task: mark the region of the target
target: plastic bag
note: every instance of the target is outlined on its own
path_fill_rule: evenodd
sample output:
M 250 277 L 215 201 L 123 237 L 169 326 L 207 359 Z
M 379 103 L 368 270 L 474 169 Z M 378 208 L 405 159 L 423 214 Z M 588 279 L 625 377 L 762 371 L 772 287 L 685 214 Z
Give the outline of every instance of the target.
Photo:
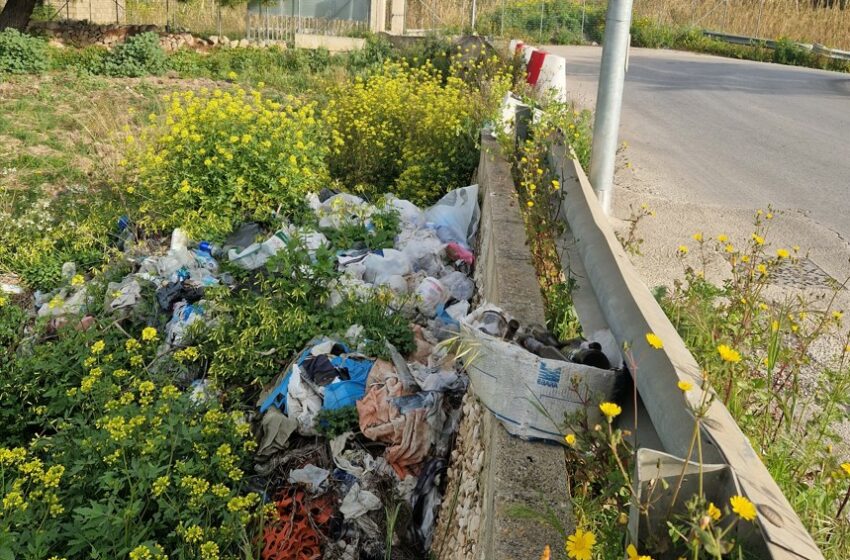
M 228 250 L 228 257 L 231 262 L 241 268 L 248 270 L 253 270 L 262 266 L 273 256 L 286 247 L 286 237 L 282 232 L 278 232 L 261 244 L 255 243 L 240 251 L 233 249 Z
M 383 256 L 375 253 L 370 254 L 362 261 L 365 266 L 363 278 L 366 282 L 378 285 L 389 283 L 391 276 L 403 276 L 411 272 L 411 265 L 405 254 L 400 251 L 393 249 L 383 249 Z
M 199 321 L 203 321 L 204 309 L 200 303 L 196 304 L 187 304 L 183 301 L 175 305 L 171 320 L 166 326 L 166 341 L 169 345 L 181 347 L 186 345 L 190 337 L 188 331 L 189 326 Z
M 452 297 L 460 301 L 466 301 L 471 300 L 474 294 L 475 286 L 474 282 L 467 276 L 461 272 L 457 271 L 452 271 L 440 278 L 441 283 L 448 289 Z
M 435 317 L 438 307 L 447 302 L 450 296 L 448 289 L 444 286 L 440 280 L 432 277 L 425 277 L 417 288 L 416 293 L 419 299 L 418 309 L 425 315 L 429 317 Z
M 410 225 L 416 228 L 420 228 L 425 225 L 426 220 L 424 212 L 414 204 L 408 200 L 400 199 L 391 194 L 386 196 L 387 204 L 392 208 L 397 211 L 402 222 Z
M 322 407 L 322 394 L 303 382 L 300 368 L 297 364 L 293 364 L 288 384 L 286 404 L 286 410 L 289 417 L 295 419 L 298 423 L 298 432 L 303 435 L 318 435 L 316 428 L 316 417 Z
M 477 230 L 480 214 L 478 203 L 478 184 L 451 191 L 425 212 L 426 218 L 429 223 L 433 224 L 439 238 L 446 243 L 454 241 L 468 247 L 470 246 Z
M 399 235 L 396 241 L 396 246 L 403 252 L 410 262 L 413 271 L 424 271 L 430 275 L 437 275 L 443 266 L 443 255 L 445 243 L 441 241 L 436 232 L 430 229 L 405 229 Z

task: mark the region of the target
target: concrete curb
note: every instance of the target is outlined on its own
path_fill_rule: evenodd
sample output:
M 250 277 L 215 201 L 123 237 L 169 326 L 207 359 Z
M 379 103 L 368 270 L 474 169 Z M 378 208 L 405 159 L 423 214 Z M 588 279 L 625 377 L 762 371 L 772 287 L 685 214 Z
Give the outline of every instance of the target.
M 479 474 L 455 467 L 458 460 L 453 460 L 443 507 L 435 534 L 445 542 L 465 543 L 464 548 L 454 551 L 450 545 L 441 547 L 439 558 L 443 560 L 473 559 L 490 560 L 510 560 L 539 557 L 546 544 L 558 549 L 564 541 L 560 532 L 541 519 L 555 517 L 565 530 L 572 531 L 574 524 L 568 496 L 567 475 L 563 448 L 556 445 L 525 441 L 509 435 L 492 413 L 484 407 L 478 426 L 461 426 L 461 433 L 477 433 L 477 437 L 460 439 L 455 448 L 459 457 L 469 454 L 478 442 L 483 450 L 483 463 Z M 483 133 L 478 179 L 481 190 L 481 222 L 476 278 L 481 299 L 500 306 L 523 322 L 544 323 L 544 304 L 526 241 L 525 226 L 521 216 L 509 163 L 502 156 L 497 141 Z M 480 509 L 480 526 L 474 543 L 469 543 L 469 531 L 459 524 L 458 515 L 451 515 L 454 489 L 470 483 L 463 478 L 476 477 Z

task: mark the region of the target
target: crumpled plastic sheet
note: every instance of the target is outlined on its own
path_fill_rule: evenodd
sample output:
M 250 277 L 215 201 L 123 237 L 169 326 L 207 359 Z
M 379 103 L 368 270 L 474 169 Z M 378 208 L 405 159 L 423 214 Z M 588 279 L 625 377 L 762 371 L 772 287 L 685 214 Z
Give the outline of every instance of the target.
M 323 387 L 310 387 L 313 392 L 320 397 L 320 409 L 333 410 L 353 405 L 365 392 L 366 380 L 374 361 L 358 354 L 352 353 L 350 348 L 340 341 L 327 338 L 319 338 L 310 343 L 290 367 L 275 387 L 263 401 L 258 409 L 262 414 L 270 407 L 274 405 L 289 415 L 293 415 L 289 402 L 289 388 L 292 383 L 297 369 L 300 378 L 300 366 L 311 356 L 326 354 L 334 367 L 347 369 L 349 379 L 335 381 Z M 308 383 L 302 378 L 297 382 L 302 386 Z M 341 352 L 341 355 L 329 354 L 332 350 Z M 304 391 L 299 388 L 299 394 Z
M 340 507 L 340 514 L 341 512 L 346 520 L 355 519 L 373 511 L 383 508 L 381 500 L 376 495 L 369 491 L 362 488 L 360 484 L 355 482 L 345 496 Z
M 295 484 L 301 484 L 306 486 L 311 492 L 315 493 L 323 490 L 330 474 L 328 470 L 316 466 L 312 464 L 306 464 L 303 468 L 291 470 L 288 477 L 288 482 Z

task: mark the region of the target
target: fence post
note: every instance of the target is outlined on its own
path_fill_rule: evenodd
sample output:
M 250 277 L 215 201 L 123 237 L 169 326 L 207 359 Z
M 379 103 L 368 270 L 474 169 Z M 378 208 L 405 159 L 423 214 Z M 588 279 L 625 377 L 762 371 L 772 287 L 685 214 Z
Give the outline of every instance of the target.
M 476 27 L 477 5 L 477 0 L 472 0 L 471 13 L 471 28 L 473 32 L 475 31 Z
M 506 5 L 505 0 L 501 0 L 501 6 L 500 29 L 500 35 L 504 38 L 505 25 L 505 21 Z
M 541 4 L 540 25 L 540 33 L 542 39 L 542 37 L 544 24 L 545 10 L 545 0 L 541 0 Z

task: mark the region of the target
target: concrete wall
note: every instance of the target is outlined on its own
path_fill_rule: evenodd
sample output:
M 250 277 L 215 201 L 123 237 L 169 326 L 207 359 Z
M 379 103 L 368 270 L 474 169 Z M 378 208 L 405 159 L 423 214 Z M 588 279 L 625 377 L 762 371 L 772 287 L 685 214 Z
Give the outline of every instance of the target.
M 294 47 L 299 48 L 312 49 L 325 48 L 332 53 L 345 52 L 362 49 L 365 45 L 365 39 L 328 35 L 323 35 L 296 33 L 294 36 Z
M 563 546 L 563 537 L 555 528 L 541 520 L 543 516 L 555 516 L 566 531 L 572 530 L 573 524 L 567 490 L 567 477 L 563 447 L 555 445 L 529 442 L 510 436 L 495 417 L 474 398 L 474 386 L 464 405 L 465 414 L 453 454 L 448 483 L 432 552 L 441 560 L 515 560 L 521 558 L 538 558 L 547 543 L 555 550 Z M 498 143 L 486 134 L 482 138 L 482 150 L 477 180 L 481 188 L 481 221 L 476 277 L 481 299 L 500 306 L 523 322 L 543 323 L 544 306 L 526 239 L 526 235 L 508 162 L 501 156 Z M 540 514 L 540 519 L 528 514 Z

